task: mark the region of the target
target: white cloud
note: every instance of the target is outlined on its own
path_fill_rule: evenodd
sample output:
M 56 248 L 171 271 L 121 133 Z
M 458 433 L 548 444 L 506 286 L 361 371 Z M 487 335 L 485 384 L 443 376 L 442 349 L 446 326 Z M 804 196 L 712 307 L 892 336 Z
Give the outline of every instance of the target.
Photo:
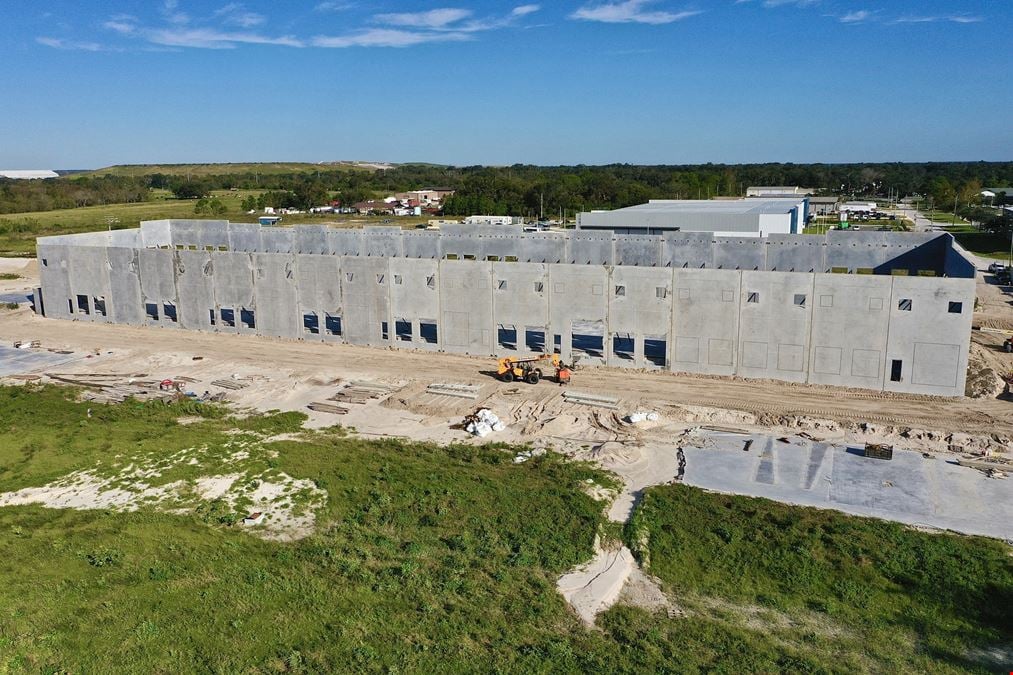
M 327 1 L 318 3 L 315 7 L 314 10 L 318 12 L 338 12 L 348 10 L 356 7 L 356 2 Z
M 144 30 L 144 36 L 152 43 L 165 46 L 216 49 L 230 49 L 240 44 L 276 45 L 280 46 L 299 47 L 303 46 L 302 41 L 290 36 L 272 37 L 253 33 L 221 31 L 209 28 L 169 28 L 161 29 Z
M 865 21 L 871 17 L 871 12 L 867 10 L 859 10 L 850 12 L 838 18 L 841 23 L 860 23 Z
M 983 21 L 983 18 L 979 16 L 963 15 L 947 15 L 943 16 L 905 16 L 895 19 L 892 23 L 898 24 L 915 23 L 931 23 L 943 21 L 964 24 L 975 23 Z
M 37 37 L 36 42 L 42 45 L 56 49 L 67 50 L 86 51 L 93 52 L 106 51 L 106 48 L 101 44 L 93 42 L 85 42 L 65 40 L 60 38 L 44 37 Z
M 775 8 L 785 6 L 808 7 L 816 5 L 820 3 L 820 0 L 764 0 L 763 6 L 767 8 Z
M 372 47 L 406 47 L 429 43 L 466 41 L 472 39 L 470 35 L 461 32 L 441 31 L 411 31 L 395 29 L 382 29 L 378 28 L 342 36 L 318 36 L 313 38 L 311 42 L 313 46 L 329 48 Z
M 688 10 L 676 12 L 646 9 L 648 5 L 655 4 L 656 0 L 623 0 L 614 2 L 607 2 L 595 5 L 586 5 L 578 9 L 570 17 L 574 19 L 610 23 L 638 23 L 655 25 L 668 24 L 698 15 L 702 11 Z
M 374 19 L 379 23 L 402 27 L 419 28 L 438 30 L 447 28 L 449 25 L 470 17 L 474 13 L 470 10 L 458 8 L 440 8 L 427 11 L 414 13 L 392 13 L 375 15 Z
M 212 17 L 220 19 L 225 23 L 238 26 L 244 28 L 250 28 L 264 23 L 265 19 L 263 15 L 248 11 L 242 3 L 233 2 L 226 5 L 213 13 Z
M 516 7 L 511 11 L 511 16 L 518 17 L 526 16 L 541 10 L 541 6 L 536 4 L 529 4 Z

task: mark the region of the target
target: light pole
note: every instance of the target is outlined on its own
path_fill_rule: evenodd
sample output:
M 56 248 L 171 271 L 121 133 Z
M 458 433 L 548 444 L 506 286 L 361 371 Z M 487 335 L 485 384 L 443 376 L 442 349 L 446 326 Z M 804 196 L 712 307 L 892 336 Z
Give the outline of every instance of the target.
M 953 220 L 952 222 L 955 227 L 956 223 L 956 214 L 958 197 L 955 194 L 954 203 L 953 216 Z

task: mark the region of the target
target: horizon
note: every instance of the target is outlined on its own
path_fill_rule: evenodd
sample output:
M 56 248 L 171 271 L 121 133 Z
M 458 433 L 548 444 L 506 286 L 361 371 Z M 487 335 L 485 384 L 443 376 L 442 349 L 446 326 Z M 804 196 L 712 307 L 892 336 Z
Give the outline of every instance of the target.
M 903 163 L 1007 161 L 1013 156 L 1013 132 L 1007 123 L 1013 92 L 1005 75 L 1013 50 L 1004 34 L 1004 7 L 996 0 L 966 0 L 956 9 L 944 0 L 727 0 L 687 3 L 677 0 L 574 0 L 550 4 L 477 0 L 415 4 L 399 0 L 360 2 L 303 1 L 281 9 L 264 0 L 164 0 L 153 5 L 135 0 L 106 2 L 101 9 L 55 0 L 43 6 L 0 9 L 6 68 L 0 80 L 12 94 L 0 119 L 0 165 L 103 168 L 128 164 L 273 163 L 264 157 L 363 156 L 383 160 L 328 160 L 464 166 L 697 165 Z

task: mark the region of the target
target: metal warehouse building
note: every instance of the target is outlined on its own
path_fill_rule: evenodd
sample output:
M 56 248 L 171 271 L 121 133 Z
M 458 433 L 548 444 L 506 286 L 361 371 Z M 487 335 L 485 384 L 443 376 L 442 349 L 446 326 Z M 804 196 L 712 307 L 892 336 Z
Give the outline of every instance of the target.
M 596 231 L 526 233 L 508 226 L 448 226 L 437 232 L 378 227 L 355 230 L 310 226 L 283 228 L 218 221 L 154 221 L 135 229 L 39 238 L 40 287 L 37 307 L 46 317 L 461 353 L 490 356 L 557 350 L 567 362 L 576 358 L 583 364 L 770 379 L 948 396 L 963 395 L 975 293 L 974 266 L 954 248 L 951 235 L 943 233 L 832 233 L 827 237 L 773 234 L 763 239 L 669 232 L 664 235 L 627 235 Z
M 687 200 L 652 200 L 645 204 L 609 211 L 594 211 L 577 214 L 577 230 L 609 230 L 619 234 L 661 234 L 674 231 L 691 232 L 703 232 L 718 236 L 738 236 L 763 237 L 773 234 L 793 234 L 801 232 L 808 218 L 808 200 L 804 197 L 783 199 Z

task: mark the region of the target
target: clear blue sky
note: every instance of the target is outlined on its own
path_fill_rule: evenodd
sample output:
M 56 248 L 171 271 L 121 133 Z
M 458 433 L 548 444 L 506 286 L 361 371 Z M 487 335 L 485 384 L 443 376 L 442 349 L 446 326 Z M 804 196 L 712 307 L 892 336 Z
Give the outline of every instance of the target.
M 87 168 L 119 163 L 374 160 L 477 164 L 509 164 L 1013 160 L 1013 40 L 1009 39 L 1011 0 L 518 0 L 512 3 L 489 0 L 216 0 L 0 0 L 0 168 Z

